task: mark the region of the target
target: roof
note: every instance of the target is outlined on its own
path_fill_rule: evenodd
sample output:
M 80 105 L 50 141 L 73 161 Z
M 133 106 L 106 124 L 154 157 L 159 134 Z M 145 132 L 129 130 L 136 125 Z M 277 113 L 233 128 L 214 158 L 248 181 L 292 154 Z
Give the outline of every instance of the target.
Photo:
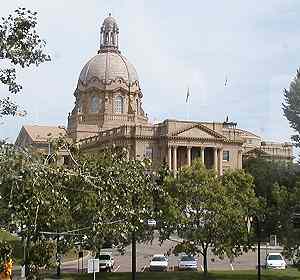
M 119 53 L 115 52 L 104 52 L 96 55 L 88 61 L 82 70 L 79 77 L 79 81 L 84 87 L 88 87 L 91 81 L 92 82 L 98 81 L 96 82 L 103 84 L 108 84 L 119 79 L 123 80 L 125 82 L 133 83 L 138 81 L 138 76 L 136 71 L 133 65 L 123 56 Z
M 48 142 L 48 139 L 51 138 L 58 138 L 59 136 L 63 136 L 67 133 L 66 132 L 63 128 L 61 128 L 54 126 L 50 126 L 28 125 L 24 125 L 23 128 L 31 139 L 32 139 L 33 142 Z
M 249 131 L 242 129 L 238 128 L 234 130 L 237 132 L 239 132 L 243 135 L 242 136 L 250 137 L 254 137 L 260 139 L 261 137 Z

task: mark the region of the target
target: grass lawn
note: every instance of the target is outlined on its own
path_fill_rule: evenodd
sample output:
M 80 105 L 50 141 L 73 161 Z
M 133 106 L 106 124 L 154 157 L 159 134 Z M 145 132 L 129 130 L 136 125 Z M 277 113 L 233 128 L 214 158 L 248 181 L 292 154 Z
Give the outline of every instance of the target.
M 165 279 L 172 280 L 204 280 L 203 274 L 199 272 L 144 272 L 142 273 L 137 273 L 137 280 L 161 280 Z M 256 271 L 219 271 L 209 273 L 209 280 L 256 280 L 257 276 Z M 300 280 L 300 271 L 293 269 L 288 269 L 284 271 L 266 271 L 262 272 L 262 280 Z M 131 273 L 120 273 L 96 273 L 96 279 L 107 280 L 131 280 Z M 93 274 L 62 274 L 61 279 L 68 280 L 78 280 L 93 279 Z
M 0 240 L 11 241 L 12 241 L 19 239 L 15 236 L 4 230 L 0 229 Z

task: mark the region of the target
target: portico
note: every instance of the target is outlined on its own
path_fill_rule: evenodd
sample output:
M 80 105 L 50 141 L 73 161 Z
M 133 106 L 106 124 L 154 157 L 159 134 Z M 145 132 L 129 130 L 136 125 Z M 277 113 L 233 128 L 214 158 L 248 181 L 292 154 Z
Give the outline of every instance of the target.
M 195 159 L 200 158 L 203 164 L 207 168 L 214 169 L 219 175 L 223 175 L 223 148 L 215 146 L 189 146 L 169 145 L 168 147 L 167 160 L 169 168 L 174 174 L 184 166 L 190 166 Z

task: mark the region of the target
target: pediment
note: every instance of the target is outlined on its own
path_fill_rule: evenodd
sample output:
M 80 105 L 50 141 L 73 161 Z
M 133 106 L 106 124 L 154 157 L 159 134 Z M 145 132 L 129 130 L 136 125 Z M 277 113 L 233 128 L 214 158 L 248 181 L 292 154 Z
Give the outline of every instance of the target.
M 215 139 L 224 139 L 225 137 L 219 133 L 203 125 L 198 124 L 184 130 L 180 131 L 173 135 L 174 136 L 178 137 L 191 138 L 196 138 Z

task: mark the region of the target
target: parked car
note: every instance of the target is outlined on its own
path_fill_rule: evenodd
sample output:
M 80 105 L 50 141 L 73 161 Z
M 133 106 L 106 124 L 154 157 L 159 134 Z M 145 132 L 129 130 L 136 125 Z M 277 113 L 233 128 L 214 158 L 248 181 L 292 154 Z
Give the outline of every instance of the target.
M 279 269 L 286 269 L 287 267 L 287 265 L 283 257 L 280 253 L 269 253 L 266 257 L 266 268 Z
M 150 262 L 149 270 L 152 271 L 167 271 L 168 269 L 168 258 L 166 256 L 162 255 L 153 255 L 153 257 L 151 261 Z
M 191 255 L 184 255 L 179 259 L 178 264 L 178 270 L 188 270 L 197 271 L 197 259 L 196 259 Z
M 97 253 L 95 259 L 99 259 L 99 270 L 102 271 L 106 271 L 111 272 L 113 270 L 114 264 L 114 259 L 112 255 L 112 252 L 100 252 L 98 255 Z

